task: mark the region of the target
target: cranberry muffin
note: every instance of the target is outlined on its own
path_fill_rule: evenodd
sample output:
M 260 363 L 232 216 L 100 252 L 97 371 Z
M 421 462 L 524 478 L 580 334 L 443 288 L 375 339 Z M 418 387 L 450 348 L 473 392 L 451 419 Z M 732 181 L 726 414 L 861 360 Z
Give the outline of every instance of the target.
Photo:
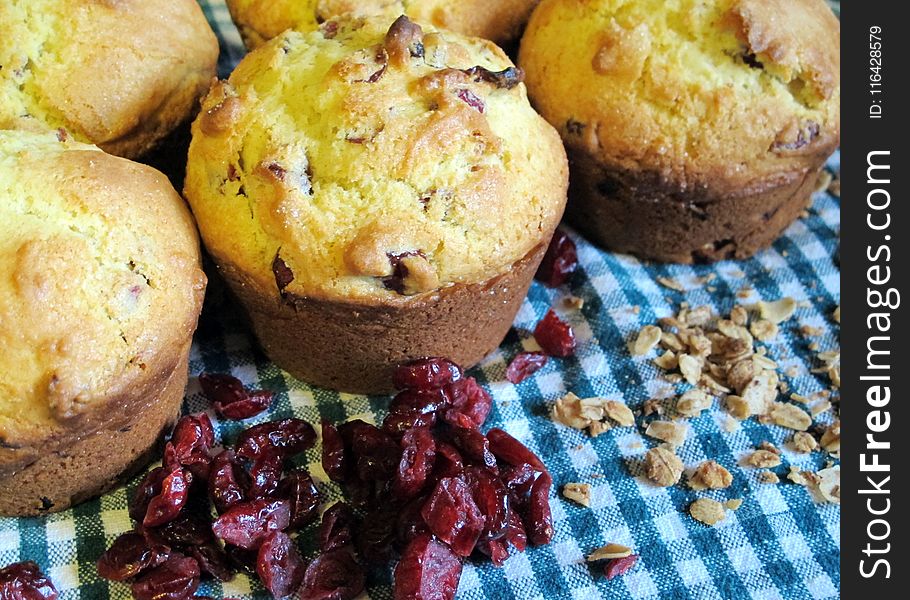
M 126 157 L 139 157 L 182 123 L 189 121 L 213 78 L 219 50 L 217 40 L 195 0 L 17 0 L 0 2 L 0 129 L 19 128 L 33 130 L 63 128 L 77 140 L 98 145 L 107 152 Z
M 431 24 L 435 27 L 491 40 L 499 44 L 509 44 L 518 39 L 525 24 L 538 0 L 462 0 L 455 2 L 448 0 L 226 0 L 231 14 L 248 47 L 254 48 L 288 29 L 311 32 L 321 23 L 343 13 L 351 12 L 363 16 L 387 15 L 393 18 L 405 14 L 414 20 Z
M 519 64 L 526 70 L 528 90 L 536 109 L 560 131 L 568 151 L 573 175 L 567 217 L 585 235 L 607 248 L 657 260 L 683 263 L 747 257 L 773 241 L 807 207 L 821 167 L 838 144 L 840 127 L 839 22 L 823 0 L 587 0 L 543 0 L 532 16 L 521 45 Z
M 188 351 L 200 310 L 205 285 L 196 230 L 186 206 L 163 175 L 154 170 L 51 133 L 0 130 L 0 373 L 0 515 L 33 515 L 60 510 L 109 489 L 123 472 L 139 465 L 179 412 L 187 379 Z
M 469 367 L 502 342 L 564 208 L 567 180 L 567 161 L 557 133 L 529 107 L 520 73 L 494 43 L 419 26 L 403 16 L 394 21 L 381 17 L 332 19 L 310 33 L 288 31 L 246 56 L 229 79 L 213 87 L 193 125 L 185 193 L 197 218 L 204 243 L 249 314 L 254 330 L 270 359 L 294 375 L 317 385 L 353 392 L 379 392 L 388 389 L 393 366 L 421 356 L 445 356 Z

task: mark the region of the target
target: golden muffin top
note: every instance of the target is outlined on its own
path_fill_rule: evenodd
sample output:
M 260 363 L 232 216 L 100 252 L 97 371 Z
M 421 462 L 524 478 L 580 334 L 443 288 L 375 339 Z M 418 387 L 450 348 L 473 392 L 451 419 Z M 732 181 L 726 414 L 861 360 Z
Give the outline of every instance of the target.
M 403 16 L 395 21 L 379 17 L 332 19 L 310 33 L 286 32 L 247 55 L 228 79 L 212 88 L 194 125 L 185 189 L 207 248 L 221 264 L 238 269 L 268 293 L 372 302 L 395 302 L 451 284 L 481 282 L 506 271 L 550 235 L 562 215 L 567 184 L 567 163 L 558 135 L 529 105 L 520 73 L 494 43 L 452 33 L 423 30 Z
M 255 47 L 289 29 L 307 32 L 316 29 L 319 24 L 341 14 L 351 12 L 363 16 L 387 15 L 393 18 L 405 14 L 416 21 L 431 24 L 435 27 L 504 43 L 517 39 L 532 10 L 540 0 L 270 0 L 227 0 L 228 7 L 246 42 L 251 48 Z
M 188 113 L 164 117 L 159 112 L 175 110 L 189 112 L 195 101 L 207 89 L 214 74 L 218 51 L 217 40 L 195 0 L 4 0 L 0 2 L 0 129 L 64 128 L 80 141 L 93 143 L 114 154 L 136 157 L 167 131 L 146 131 L 150 119 L 159 127 L 169 119 L 178 122 L 189 117 Z
M 0 131 L 0 374 L 0 471 L 15 450 L 79 427 L 96 413 L 117 410 L 117 399 L 176 364 L 195 327 L 205 285 L 195 228 L 186 206 L 163 175 L 148 167 L 108 155 L 93 146 L 58 138 L 56 134 Z
M 532 16 L 522 42 L 519 64 L 526 70 L 529 93 L 537 110 L 559 129 L 568 146 L 594 154 L 610 169 L 657 172 L 661 179 L 684 188 L 708 181 L 735 187 L 773 178 L 833 150 L 839 139 L 839 22 L 823 0 L 543 0 Z

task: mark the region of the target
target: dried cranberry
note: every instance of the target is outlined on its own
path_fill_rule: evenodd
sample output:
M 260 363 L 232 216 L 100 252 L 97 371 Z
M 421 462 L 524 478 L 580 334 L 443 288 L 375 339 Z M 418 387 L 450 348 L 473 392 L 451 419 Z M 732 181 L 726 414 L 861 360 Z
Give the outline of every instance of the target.
M 436 446 L 436 455 L 434 471 L 434 475 L 438 478 L 455 476 L 462 472 L 463 468 L 463 463 L 462 456 L 456 448 L 447 442 L 441 441 L 437 441 Z
M 230 563 L 238 568 L 246 571 L 249 573 L 256 573 L 258 549 L 249 550 L 229 544 L 225 544 L 224 549 Z
M 484 528 L 485 521 L 484 516 L 474 501 L 469 485 L 460 477 L 440 479 L 422 510 L 422 514 L 431 532 L 450 546 L 455 553 L 461 556 L 470 556 Z
M 465 88 L 465 89 L 458 90 L 456 94 L 458 98 L 474 109 L 481 113 L 484 113 L 485 105 L 482 99 L 480 98 L 470 90 Z
M 517 466 L 526 463 L 538 471 L 545 471 L 547 470 L 540 458 L 518 440 L 503 430 L 498 428 L 493 428 L 486 434 L 490 444 L 490 449 L 497 459 L 510 465 Z
M 446 411 L 446 421 L 453 425 L 464 426 L 458 423 L 466 423 L 469 428 L 478 428 L 483 425 L 492 408 L 492 400 L 488 393 L 479 385 L 473 377 L 469 377 L 446 387 L 452 402 L 452 408 Z M 456 415 L 464 415 L 469 421 L 465 421 Z
M 251 482 L 248 494 L 250 498 L 255 499 L 273 496 L 277 490 L 283 471 L 283 460 L 276 450 L 268 446 L 253 460 L 249 471 Z
M 300 529 L 313 521 L 318 515 L 318 510 L 320 499 L 320 494 L 310 474 L 306 470 L 298 469 L 293 471 L 281 482 L 278 492 L 278 496 L 290 502 L 291 512 L 290 529 Z
M 291 418 L 282 420 L 263 423 L 252 427 L 242 432 L 237 441 L 236 448 L 237 455 L 249 459 L 254 459 L 262 453 L 267 446 L 277 450 L 282 457 L 288 458 L 304 451 L 312 447 L 316 440 L 316 432 L 310 424 L 300 419 Z
M 161 490 L 163 480 L 167 476 L 168 471 L 161 467 L 156 467 L 148 472 L 144 477 L 135 490 L 128 508 L 129 515 L 133 520 L 141 522 L 144 518 L 147 512 L 150 500 L 159 494 Z
M 199 584 L 200 571 L 199 566 L 195 559 L 175 554 L 162 564 L 142 574 L 131 586 L 132 595 L 137 600 L 185 600 L 193 595 Z
M 257 572 L 265 588 L 276 598 L 283 598 L 292 594 L 300 587 L 306 570 L 306 566 L 289 536 L 281 531 L 274 531 L 265 538 L 259 549 L 257 559 Z
M 244 399 L 248 394 L 242 382 L 238 379 L 230 375 L 224 374 L 203 373 L 199 375 L 198 380 L 204 394 L 210 402 L 228 405 Z
M 446 385 L 462 378 L 462 370 L 458 365 L 446 359 L 437 357 L 417 359 L 399 367 L 394 371 L 392 381 L 395 388 L 399 390 L 410 389 L 428 390 L 441 388 Z
M 356 520 L 354 513 L 350 506 L 343 502 L 337 502 L 323 513 L 319 531 L 320 549 L 325 552 L 349 546 L 353 540 L 353 530 Z
M 204 544 L 188 548 L 189 553 L 198 563 L 202 572 L 212 576 L 222 581 L 228 581 L 232 580 L 235 574 L 228 557 L 224 550 L 215 542 L 210 541 Z
M 215 456 L 211 466 L 210 476 L 208 481 L 209 495 L 219 514 L 224 512 L 234 505 L 245 500 L 247 496 L 246 492 L 250 484 L 248 475 L 237 461 L 233 450 L 227 449 Z
M 300 600 L 351 600 L 359 595 L 364 589 L 365 576 L 362 569 L 355 561 L 351 553 L 345 549 L 341 549 L 322 553 L 308 565 L 304 577 L 303 586 L 300 591 Z
M 185 550 L 192 546 L 201 545 L 214 540 L 211 528 L 211 524 L 207 518 L 184 510 L 174 519 L 158 527 L 142 527 L 140 532 L 144 535 L 148 543 L 159 544 L 176 547 L 181 550 Z
M 569 325 L 561 320 L 551 308 L 542 320 L 537 325 L 534 332 L 534 337 L 545 353 L 551 356 L 564 357 L 570 356 L 575 352 L 576 342 L 573 330 Z
M 390 403 L 389 408 L 390 413 L 410 414 L 414 413 L 421 414 L 432 413 L 445 408 L 449 405 L 450 400 L 446 390 L 446 388 L 435 388 L 427 389 L 409 388 L 399 391 Z
M 510 512 L 508 524 L 506 530 L 505 539 L 520 552 L 524 552 L 527 546 L 527 535 L 520 517 L 518 513 L 514 510 Z
M 398 506 L 389 503 L 374 508 L 366 513 L 355 533 L 355 538 L 358 554 L 361 559 L 369 563 L 380 564 L 386 564 L 392 555 L 392 546 L 395 536 L 395 528 Z
M 489 557 L 495 566 L 502 566 L 505 561 L 509 556 L 509 552 L 505 541 L 501 539 L 493 539 L 491 540 L 484 540 L 478 543 L 477 549 L 483 554 Z
M 631 569 L 636 563 L 639 557 L 638 555 L 632 554 L 631 555 L 624 557 L 612 559 L 606 562 L 603 568 L 604 574 L 608 580 L 612 579 L 615 577 L 623 575 Z
M 14 563 L 0 569 L 0 600 L 54 600 L 58 599 L 58 593 L 53 584 L 40 570 L 37 564 L 32 561 Z
M 322 441 L 323 445 L 322 454 L 322 462 L 323 468 L 331 480 L 340 483 L 346 479 L 349 469 L 348 461 L 346 460 L 344 440 L 338 432 L 337 428 L 327 422 L 323 421 L 322 426 Z
M 399 437 L 409 429 L 416 427 L 432 427 L 437 422 L 437 416 L 435 412 L 423 413 L 389 413 L 384 420 L 382 426 L 382 430 L 395 437 Z
M 461 452 L 463 456 L 473 463 L 482 465 L 493 471 L 498 471 L 495 455 L 491 452 L 490 443 L 486 436 L 474 429 L 454 427 L 450 430 L 449 434 L 452 441 Z
M 214 407 L 221 417 L 233 420 L 241 420 L 250 418 L 263 412 L 269 408 L 272 402 L 274 396 L 272 392 L 267 390 L 258 390 L 249 392 L 246 398 L 226 404 L 219 402 L 214 402 Z
M 510 513 L 510 507 L 508 491 L 499 478 L 482 467 L 472 466 L 465 470 L 464 477 L 471 491 L 476 505 L 484 517 L 483 538 L 488 540 L 501 538 L 505 533 Z
M 176 518 L 187 501 L 189 494 L 189 489 L 193 479 L 192 474 L 183 468 L 172 472 L 165 477 L 161 485 L 161 491 L 149 501 L 148 508 L 142 523 L 147 527 L 156 527 Z
M 515 499 L 523 502 L 529 497 L 534 483 L 543 471 L 538 470 L 526 463 L 516 466 L 511 466 L 503 470 L 501 475 L 503 483 L 507 486 Z
M 356 470 L 359 478 L 364 481 L 387 481 L 391 479 L 401 455 L 401 451 L 398 445 L 390 435 L 371 424 L 359 420 L 343 424 L 340 429 L 342 436 L 350 435 L 350 443 L 353 455 L 356 461 Z
M 115 581 L 123 581 L 134 577 L 147 568 L 155 567 L 167 559 L 169 553 L 167 548 L 160 546 L 150 547 L 144 537 L 134 532 L 128 532 L 119 536 L 101 557 L 97 560 L 96 567 L 99 577 Z
M 428 428 L 411 428 L 404 434 L 401 443 L 403 449 L 393 482 L 392 491 L 398 498 L 410 498 L 422 491 L 433 468 L 435 457 L 435 441 Z
M 208 416 L 204 412 L 193 415 L 187 415 L 180 418 L 175 426 L 171 439 L 179 460 L 190 458 L 197 451 L 207 452 L 214 444 L 214 429 Z
M 543 472 L 533 484 L 528 502 L 528 510 L 524 518 L 524 523 L 530 542 L 535 545 L 545 545 L 551 541 L 553 534 L 553 524 L 549 501 L 549 493 L 552 483 L 552 479 L 548 472 Z
M 551 240 L 536 274 L 534 278 L 551 288 L 561 286 L 577 268 L 578 260 L 576 246 L 572 239 L 561 229 L 557 228 Z
M 394 573 L 394 600 L 452 600 L 457 590 L 463 564 L 451 549 L 428 534 L 421 534 L 414 538 L 405 549 Z
M 417 534 L 429 532 L 421 513 L 423 506 L 426 502 L 428 496 L 419 496 L 408 502 L 398 513 L 396 520 L 396 541 L 399 548 L 404 548 Z
M 478 82 L 482 81 L 493 84 L 498 88 L 508 89 L 512 89 L 524 80 L 524 73 L 522 69 L 517 67 L 509 67 L 500 71 L 492 71 L 484 67 L 478 65 L 465 70 L 464 68 L 463 72 L 472 77 Z
M 290 503 L 285 500 L 261 499 L 236 504 L 223 514 L 213 523 L 212 528 L 215 535 L 227 543 L 247 549 L 255 549 L 272 530 L 285 530 L 290 522 Z
M 544 366 L 548 362 L 548 357 L 541 352 L 521 352 L 515 356 L 509 365 L 506 371 L 506 377 L 508 381 L 514 384 L 520 383 Z
M 285 292 L 285 288 L 296 279 L 292 270 L 280 256 L 280 247 L 272 263 L 272 270 L 275 282 L 280 295 L 284 298 Z

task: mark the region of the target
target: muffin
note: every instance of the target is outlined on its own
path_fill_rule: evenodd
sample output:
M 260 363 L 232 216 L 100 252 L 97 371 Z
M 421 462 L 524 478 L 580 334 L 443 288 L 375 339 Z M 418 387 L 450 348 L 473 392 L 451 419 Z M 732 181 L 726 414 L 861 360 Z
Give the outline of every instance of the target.
M 0 2 L 0 129 L 18 128 L 32 130 L 63 128 L 78 141 L 96 144 L 109 153 L 127 157 L 141 156 L 180 124 L 189 121 L 214 76 L 219 44 L 195 0 L 33 0 Z
M 228 79 L 212 87 L 192 128 L 185 193 L 196 216 L 205 245 L 248 314 L 262 346 L 273 361 L 297 377 L 321 386 L 352 392 L 387 391 L 393 366 L 420 356 L 446 356 L 465 366 L 473 365 L 502 342 L 564 208 L 567 180 L 567 161 L 557 133 L 530 108 L 520 73 L 493 42 L 420 27 L 403 16 L 393 22 L 385 17 L 332 19 L 312 33 L 286 32 L 245 57 Z
M 639 0 L 543 0 L 532 16 L 521 44 L 519 64 L 525 69 L 532 104 L 560 131 L 569 155 L 572 177 L 567 219 L 587 237 L 610 249 L 662 261 L 688 263 L 747 257 L 772 242 L 808 206 L 821 166 L 839 143 L 839 23 L 823 0 Z
M 112 487 L 121 473 L 139 465 L 179 412 L 187 379 L 188 354 L 205 287 L 197 234 L 188 209 L 163 175 L 154 170 L 51 133 L 0 130 L 0 373 L 0 515 L 34 515 L 63 509 Z
M 501 44 L 508 44 L 518 39 L 525 24 L 538 0 L 464 0 L 457 2 L 446 0 L 226 0 L 231 14 L 247 46 L 252 49 L 290 29 L 306 32 L 315 30 L 320 24 L 335 16 L 349 12 L 364 16 L 386 15 L 392 18 L 405 14 L 416 21 L 428 23 L 435 27 L 491 40 Z

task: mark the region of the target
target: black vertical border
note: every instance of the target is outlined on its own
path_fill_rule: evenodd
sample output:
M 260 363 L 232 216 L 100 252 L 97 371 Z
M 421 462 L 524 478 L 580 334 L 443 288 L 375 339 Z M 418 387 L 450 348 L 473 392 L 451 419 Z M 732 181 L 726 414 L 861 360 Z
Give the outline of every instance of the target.
M 841 207 L 842 331 L 842 465 L 841 574 L 842 598 L 852 600 L 906 598 L 910 567 L 903 559 L 910 542 L 906 534 L 907 493 L 910 435 L 906 381 L 910 381 L 910 354 L 903 303 L 910 302 L 910 290 L 906 285 L 910 261 L 906 184 L 909 177 L 907 159 L 908 133 L 906 111 L 910 110 L 906 82 L 910 75 L 910 24 L 900 16 L 907 4 L 890 0 L 848 1 L 841 3 L 842 93 Z M 873 95 L 871 62 L 870 29 L 881 27 L 881 93 Z M 889 374 L 892 380 L 876 382 L 890 387 L 891 397 L 888 405 L 876 407 L 867 402 L 868 388 L 876 383 L 861 378 L 870 374 Z M 875 342 L 877 348 L 891 351 L 876 362 L 889 362 L 890 370 L 867 370 L 867 342 L 871 336 L 890 335 L 890 343 Z M 867 156 L 873 151 L 889 151 L 890 155 L 878 155 L 875 162 L 891 164 L 887 184 L 872 184 L 867 182 Z M 901 293 L 901 306 L 895 309 L 870 307 L 869 289 L 883 291 L 893 287 Z M 890 451 L 867 450 L 868 419 L 875 419 L 871 426 L 879 427 L 887 410 L 891 423 L 886 431 L 874 433 L 876 440 L 891 442 Z M 860 472 L 861 455 L 870 463 L 876 453 L 879 461 L 890 465 L 890 481 L 881 486 L 882 474 Z M 885 188 L 891 203 L 885 211 L 870 210 L 866 199 L 872 190 Z M 874 312 L 890 312 L 890 332 L 882 334 L 866 320 Z M 882 277 L 884 265 L 890 266 L 890 280 L 884 285 L 869 284 L 869 267 L 881 265 L 872 277 Z M 890 578 L 881 564 L 870 578 L 860 574 L 860 560 L 868 573 L 878 557 L 889 561 Z M 891 223 L 887 230 L 875 231 L 867 224 L 869 215 L 880 225 L 888 212 Z M 880 516 L 870 514 L 867 500 L 872 499 L 874 510 L 886 506 L 890 500 L 890 511 Z M 888 494 L 870 494 L 869 474 Z M 881 118 L 870 118 L 870 106 L 881 106 Z M 866 555 L 867 546 L 890 552 Z M 885 195 L 873 192 L 873 201 L 880 204 Z M 890 529 L 887 539 L 871 539 L 869 533 L 879 537 Z M 869 529 L 870 521 L 881 518 L 888 524 L 876 523 Z M 887 252 L 879 249 L 883 246 L 890 248 L 890 261 L 886 261 Z M 880 179 L 885 172 L 880 170 L 873 174 Z

